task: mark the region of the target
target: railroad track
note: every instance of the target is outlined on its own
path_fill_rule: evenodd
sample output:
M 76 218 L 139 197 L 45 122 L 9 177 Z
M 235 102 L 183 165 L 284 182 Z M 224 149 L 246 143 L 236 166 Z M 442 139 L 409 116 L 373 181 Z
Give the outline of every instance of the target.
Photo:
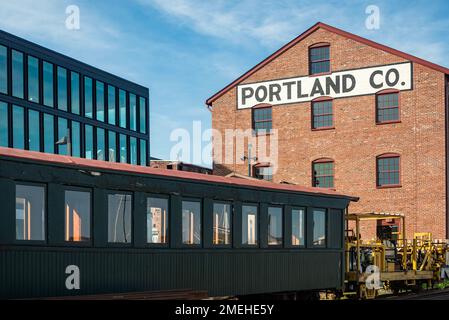
M 397 295 L 391 295 L 383 297 L 382 296 L 377 299 L 378 300 L 449 300 L 449 289 L 430 289 L 432 290 L 428 290 L 421 293 L 404 293 Z

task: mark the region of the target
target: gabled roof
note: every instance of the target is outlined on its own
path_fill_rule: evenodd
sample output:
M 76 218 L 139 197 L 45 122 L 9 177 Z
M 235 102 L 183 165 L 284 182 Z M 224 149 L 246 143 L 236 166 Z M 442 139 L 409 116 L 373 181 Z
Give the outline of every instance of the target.
M 238 178 L 233 178 L 183 171 L 162 169 L 158 169 L 122 163 L 116 163 L 80 158 L 15 149 L 0 147 L 0 159 L 7 159 L 35 163 L 40 163 L 57 166 L 71 167 L 77 169 L 82 169 L 93 172 L 110 172 L 120 174 L 135 174 L 143 176 L 164 178 L 169 179 L 183 179 L 201 183 L 210 183 L 238 187 L 245 187 L 283 192 L 292 192 L 304 194 L 342 198 L 348 199 L 352 201 L 358 201 L 359 198 L 347 195 L 341 194 L 333 190 L 313 187 L 304 187 L 296 185 L 291 185 L 279 184 L 261 180 L 250 180 Z
M 367 39 L 345 31 L 326 24 L 321 22 L 318 22 L 310 28 L 259 63 L 241 76 L 206 100 L 206 105 L 211 106 L 213 102 L 235 86 L 249 77 L 285 52 L 305 38 L 320 28 L 364 44 L 389 53 L 405 59 L 425 66 L 445 74 L 449 74 L 449 69 L 445 67 L 436 64 L 417 57 L 392 48 Z

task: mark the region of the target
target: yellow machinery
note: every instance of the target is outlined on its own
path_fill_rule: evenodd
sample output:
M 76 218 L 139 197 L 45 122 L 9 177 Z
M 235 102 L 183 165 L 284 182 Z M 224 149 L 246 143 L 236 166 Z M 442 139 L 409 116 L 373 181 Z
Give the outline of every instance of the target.
M 441 268 L 447 266 L 446 255 L 449 251 L 446 241 L 433 241 L 431 233 L 415 233 L 412 240 L 407 240 L 405 230 L 405 217 L 400 214 L 378 213 L 364 213 L 358 214 L 352 213 L 346 215 L 347 227 L 345 238 L 346 251 L 345 256 L 345 286 L 345 294 L 352 295 L 360 299 L 368 299 L 376 297 L 380 290 L 390 290 L 397 294 L 401 290 L 419 290 L 425 282 L 429 288 L 435 283 L 441 280 Z M 360 234 L 361 222 L 368 221 L 393 220 L 400 222 L 401 231 L 392 232 L 390 239 L 362 240 Z M 351 221 L 355 230 L 348 228 Z

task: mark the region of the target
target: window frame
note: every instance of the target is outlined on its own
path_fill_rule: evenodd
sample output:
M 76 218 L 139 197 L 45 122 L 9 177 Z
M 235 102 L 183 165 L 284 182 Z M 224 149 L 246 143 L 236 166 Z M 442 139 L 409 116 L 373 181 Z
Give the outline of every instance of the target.
M 273 122 L 272 105 L 268 104 L 260 104 L 251 108 L 251 117 L 253 134 L 257 136 L 262 135 L 270 135 L 272 134 L 273 126 Z M 270 109 L 271 111 L 271 119 L 269 120 L 260 120 L 256 121 L 255 118 L 255 114 L 258 110 L 259 111 L 265 109 Z M 268 123 L 266 122 L 271 122 L 271 127 L 269 130 L 265 129 L 256 129 L 256 123 Z M 261 132 L 258 130 L 265 130 L 265 132 Z
M 270 164 L 257 164 L 253 165 L 252 169 L 253 171 L 253 177 L 260 180 L 271 182 L 273 182 L 273 178 L 274 174 L 273 175 L 273 170 L 271 170 L 271 179 L 269 180 L 262 178 L 256 173 L 258 173 L 258 169 L 265 168 L 269 168 L 273 169 L 273 167 L 270 162 Z
M 331 130 L 335 129 L 335 116 L 334 99 L 331 97 L 326 97 L 328 96 L 324 97 L 319 97 L 311 101 L 311 129 L 312 131 Z M 331 109 L 332 113 L 324 113 L 316 116 L 318 117 L 322 117 L 331 115 L 332 117 L 332 126 L 315 127 L 314 122 L 315 124 L 315 118 L 314 107 L 315 103 L 322 103 L 324 102 L 331 102 Z
M 261 242 L 260 229 L 261 221 L 260 223 L 261 215 L 261 208 L 260 203 L 252 202 L 242 202 L 241 204 L 240 217 L 240 224 L 239 222 L 240 228 L 240 243 L 238 243 L 238 247 L 246 249 L 250 248 L 254 249 L 261 248 Z M 246 207 L 244 206 L 249 206 L 256 207 L 257 211 L 256 218 L 256 244 L 244 244 L 243 241 L 243 207 Z
M 394 188 L 398 188 L 402 187 L 401 166 L 401 155 L 397 153 L 386 153 L 376 156 L 375 166 L 376 166 L 375 170 L 376 174 L 376 188 L 379 189 Z M 382 171 L 385 172 L 398 172 L 398 183 L 396 184 L 391 184 L 379 185 L 379 178 L 378 161 L 381 159 L 388 159 L 391 158 L 398 158 L 398 170 L 396 171 Z
M 308 64 L 309 70 L 308 75 L 312 77 L 316 76 L 327 75 L 332 73 L 331 58 L 331 47 L 330 43 L 324 42 L 319 42 L 321 43 L 316 43 L 308 47 Z M 328 47 L 329 49 L 329 59 L 318 60 L 312 62 L 311 57 L 312 48 L 313 49 L 324 48 L 322 47 Z M 324 61 L 329 61 L 329 71 L 325 72 L 316 73 L 312 73 L 312 65 L 313 63 L 326 62 Z
M 71 247 L 93 247 L 94 239 L 93 240 L 94 234 L 94 219 L 93 215 L 94 203 L 93 205 L 94 199 L 94 189 L 86 187 L 81 187 L 68 185 L 64 184 L 65 185 L 61 185 L 61 190 L 62 188 L 64 198 L 63 199 L 63 209 L 61 213 L 65 215 L 65 207 L 66 203 L 65 201 L 66 191 L 83 192 L 88 192 L 90 195 L 90 206 L 89 204 L 90 212 L 90 226 L 89 241 L 69 241 L 65 240 L 65 231 L 66 233 L 65 227 L 66 225 L 65 216 L 62 219 L 63 223 L 62 230 L 62 242 L 64 246 Z
M 204 235 L 204 199 L 202 198 L 188 197 L 181 197 L 180 202 L 180 217 L 179 215 L 180 221 L 180 227 L 179 231 L 180 231 L 179 237 L 180 245 L 181 248 L 200 249 L 204 247 L 204 240 L 205 242 Z M 200 236 L 201 236 L 199 244 L 187 244 L 183 242 L 182 235 L 183 227 L 182 220 L 183 202 L 196 202 L 200 204 Z
M 290 229 L 289 233 L 289 237 L 288 241 L 285 241 L 285 247 L 295 249 L 303 249 L 307 247 L 307 238 L 308 234 L 307 229 L 307 207 L 305 206 L 298 205 L 294 205 L 289 208 L 289 214 L 287 218 L 290 220 L 289 223 Z M 301 245 L 295 245 L 292 243 L 293 229 L 293 210 L 302 210 L 303 212 L 303 244 Z
M 267 233 L 266 244 L 268 248 L 283 248 L 285 245 L 285 206 L 283 205 L 276 204 L 272 204 L 268 203 L 266 209 L 267 207 L 266 216 L 266 229 Z M 281 239 L 281 244 L 270 244 L 269 241 L 269 234 L 270 236 L 269 228 L 270 224 L 269 223 L 269 212 L 270 208 L 277 208 L 281 209 L 281 230 L 282 234 Z
M 48 227 L 48 206 L 49 208 L 48 201 L 48 189 L 47 184 L 43 183 L 39 183 L 22 180 L 14 180 L 14 204 L 16 201 L 17 195 L 16 191 L 17 185 L 29 186 L 40 187 L 44 187 L 44 211 L 45 209 L 44 216 L 44 226 L 45 230 L 44 235 L 45 240 L 17 240 L 17 236 L 14 231 L 13 245 L 30 246 L 40 246 L 48 244 L 48 236 L 49 232 Z M 16 223 L 14 218 L 14 230 L 16 227 Z M 16 211 L 14 209 L 14 215 L 16 215 Z
M 330 210 L 328 208 L 318 207 L 309 207 L 310 213 L 310 229 L 311 233 L 310 238 L 310 244 L 307 248 L 316 249 L 328 249 L 328 230 L 329 228 L 328 223 L 328 219 Z M 324 211 L 324 237 L 325 235 L 324 244 L 322 245 L 314 245 L 313 241 L 314 233 L 314 213 L 315 209 L 317 211 Z
M 233 248 L 235 238 L 234 235 L 234 217 L 235 207 L 233 202 L 231 201 L 213 199 L 211 202 L 212 202 L 212 208 L 211 212 L 212 216 L 211 222 L 212 230 L 207 231 L 207 232 L 211 232 L 212 236 L 211 237 L 211 241 L 210 246 L 213 248 Z M 214 231 L 213 233 L 214 223 L 213 215 L 214 213 L 214 205 L 217 204 L 230 205 L 230 223 L 229 221 L 230 228 L 230 243 L 228 244 L 215 244 L 213 243 L 213 239 Z
M 135 200 L 134 193 L 132 192 L 120 190 L 106 189 L 104 193 L 105 196 L 104 199 L 106 207 L 107 219 L 106 245 L 109 247 L 119 247 L 117 248 L 123 247 L 125 248 L 130 247 L 134 247 L 135 238 L 134 233 L 134 220 Z M 131 196 L 131 211 L 130 215 L 131 219 L 131 240 L 129 243 L 119 242 L 109 242 L 109 212 L 108 199 L 109 195 L 116 195 L 114 194 L 127 195 Z
M 145 199 L 145 223 L 148 214 L 146 210 L 148 202 L 148 198 L 153 198 L 166 200 L 168 209 L 167 218 L 167 231 L 166 238 L 167 238 L 165 243 L 148 243 L 147 238 L 147 227 L 145 227 L 145 247 L 150 248 L 169 248 L 171 240 L 171 233 L 170 235 L 171 227 L 170 229 L 172 218 L 171 219 L 172 213 L 171 199 L 169 195 L 150 193 L 144 193 L 143 195 Z M 182 202 L 181 204 L 181 224 L 182 222 Z M 182 244 L 182 224 L 181 226 L 181 246 Z
M 401 123 L 401 95 L 399 90 L 393 89 L 386 89 L 380 91 L 376 93 L 375 98 L 375 119 L 376 125 L 392 124 L 397 123 Z M 398 103 L 396 108 L 383 108 L 386 109 L 396 109 L 397 107 L 398 113 L 398 118 L 397 120 L 393 120 L 379 121 L 378 117 L 378 113 L 379 109 L 378 106 L 378 102 L 379 96 L 385 95 L 389 95 L 390 94 L 397 94 L 398 99 Z
M 320 158 L 313 161 L 312 162 L 311 166 L 312 166 L 311 170 L 312 176 L 312 187 L 324 189 L 328 189 L 335 190 L 335 163 L 334 159 L 330 158 Z M 315 173 L 315 164 L 323 164 L 326 163 L 332 163 L 333 165 L 333 170 L 332 174 L 333 182 L 333 186 L 331 187 L 321 187 L 316 185 L 316 179 L 317 175 Z M 331 177 L 328 175 L 320 175 L 322 176 L 317 176 L 320 177 Z

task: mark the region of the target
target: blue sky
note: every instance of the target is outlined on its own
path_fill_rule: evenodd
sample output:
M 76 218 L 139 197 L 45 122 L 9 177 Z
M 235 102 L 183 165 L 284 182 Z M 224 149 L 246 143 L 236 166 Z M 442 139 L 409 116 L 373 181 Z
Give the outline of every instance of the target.
M 170 141 L 170 134 L 176 127 L 192 131 L 192 121 L 200 121 L 203 131 L 211 126 L 211 115 L 203 103 L 206 99 L 280 47 L 318 21 L 324 22 L 356 34 L 445 66 L 449 67 L 449 1 L 304 1 L 282 0 L 275 1 L 255 0 L 129 0 L 125 1 L 113 0 L 38 0 L 0 0 L 0 28 L 7 31 L 148 87 L 150 92 L 151 156 L 168 159 L 171 147 L 177 142 Z M 66 7 L 73 4 L 80 8 L 81 30 L 69 30 L 65 28 Z M 380 10 L 380 30 L 369 30 L 365 28 L 366 13 L 365 8 L 369 5 L 377 5 Z M 184 160 L 210 166 L 210 159 L 196 160 L 192 158 Z

